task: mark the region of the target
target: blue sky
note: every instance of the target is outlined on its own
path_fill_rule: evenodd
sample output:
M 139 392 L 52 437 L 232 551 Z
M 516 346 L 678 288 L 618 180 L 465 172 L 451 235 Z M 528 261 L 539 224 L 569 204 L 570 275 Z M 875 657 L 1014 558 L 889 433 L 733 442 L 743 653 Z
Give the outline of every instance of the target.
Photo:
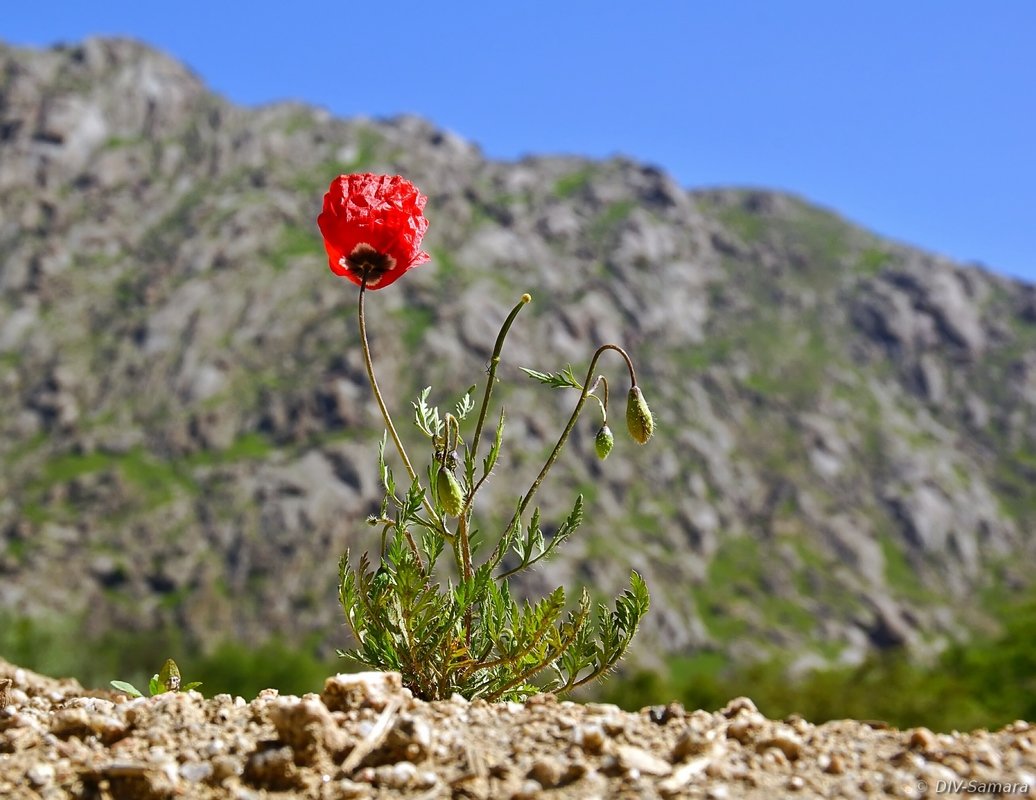
M 254 104 L 290 98 L 326 107 L 339 116 L 417 113 L 479 144 L 490 157 L 514 158 L 527 153 L 623 154 L 660 166 L 689 188 L 725 185 L 770 187 L 795 192 L 882 234 L 1036 283 L 1036 3 L 1024 0 L 985 3 L 929 0 L 854 3 L 643 0 L 636 2 L 411 2 L 323 3 L 115 2 L 8 2 L 0 20 L 0 39 L 12 44 L 43 45 L 98 34 L 124 34 L 149 42 L 189 64 L 214 89 L 237 103 Z

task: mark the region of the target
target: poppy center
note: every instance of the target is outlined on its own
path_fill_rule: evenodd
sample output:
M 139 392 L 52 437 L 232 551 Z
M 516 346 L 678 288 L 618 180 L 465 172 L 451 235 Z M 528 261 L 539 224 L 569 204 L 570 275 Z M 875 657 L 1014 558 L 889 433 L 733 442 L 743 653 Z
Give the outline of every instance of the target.
M 360 243 L 353 250 L 351 254 L 343 259 L 344 265 L 361 280 L 366 279 L 368 286 L 376 286 L 386 274 L 396 266 L 396 260 L 391 255 L 377 251 L 370 244 Z

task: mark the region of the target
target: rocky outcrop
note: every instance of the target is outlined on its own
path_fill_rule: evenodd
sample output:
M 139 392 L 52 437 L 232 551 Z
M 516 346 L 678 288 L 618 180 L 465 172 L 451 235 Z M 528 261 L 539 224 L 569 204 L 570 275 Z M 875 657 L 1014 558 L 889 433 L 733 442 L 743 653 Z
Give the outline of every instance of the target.
M 0 47 L 0 607 L 13 613 L 82 614 L 84 635 L 102 626 L 175 626 L 198 641 L 327 632 L 327 647 L 341 646 L 334 586 L 339 553 L 376 546 L 363 520 L 380 501 L 374 460 L 380 425 L 357 345 L 353 287 L 330 276 L 314 224 L 322 192 L 338 172 L 368 170 L 404 173 L 429 194 L 431 263 L 370 298 L 371 330 L 382 384 L 402 419 L 421 386 L 443 405 L 481 376 L 499 322 L 522 291 L 535 296 L 507 342 L 500 396 L 509 408 L 508 453 L 488 491 L 483 526 L 491 532 L 567 416 L 566 398 L 531 385 L 516 366 L 581 368 L 598 343 L 620 341 L 633 353 L 658 426 L 650 447 L 619 446 L 605 466 L 592 457 L 593 420 L 581 425 L 544 501 L 545 519 L 564 515 L 576 490 L 586 493 L 591 515 L 568 553 L 532 578 L 534 587 L 561 579 L 615 591 L 632 565 L 646 575 L 655 597 L 646 635 L 671 651 L 710 646 L 748 659 L 789 645 L 852 661 L 870 648 L 905 643 L 924 648 L 991 622 L 996 599 L 1027 584 L 1036 558 L 1029 533 L 1036 517 L 1036 288 L 880 239 L 800 199 L 763 191 L 685 191 L 659 170 L 621 159 L 529 158 L 512 164 L 487 161 L 474 146 L 417 118 L 340 120 L 300 104 L 238 109 L 214 95 L 177 62 L 132 41 L 95 40 L 43 52 Z

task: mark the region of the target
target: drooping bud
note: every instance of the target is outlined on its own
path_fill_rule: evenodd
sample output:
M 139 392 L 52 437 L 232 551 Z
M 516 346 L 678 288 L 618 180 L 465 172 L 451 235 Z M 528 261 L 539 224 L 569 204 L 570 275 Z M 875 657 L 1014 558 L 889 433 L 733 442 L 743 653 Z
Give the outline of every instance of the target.
M 645 444 L 650 438 L 653 432 L 654 424 L 653 417 L 639 387 L 635 385 L 630 389 L 627 400 L 626 417 L 628 431 L 633 439 L 639 444 Z
M 450 470 L 440 467 L 436 481 L 436 491 L 438 499 L 444 510 L 448 515 L 456 517 L 462 512 L 463 494 L 459 483 Z
M 600 429 L 596 435 L 594 445 L 597 456 L 603 461 L 607 458 L 613 447 L 614 443 L 614 437 L 609 427 L 605 424 Z

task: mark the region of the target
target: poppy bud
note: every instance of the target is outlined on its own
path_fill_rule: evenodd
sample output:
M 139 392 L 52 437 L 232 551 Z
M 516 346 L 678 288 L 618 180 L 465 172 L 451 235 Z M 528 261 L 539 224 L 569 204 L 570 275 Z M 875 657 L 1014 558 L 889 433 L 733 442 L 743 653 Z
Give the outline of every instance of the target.
M 645 444 L 650 438 L 653 432 L 654 424 L 652 415 L 639 387 L 635 385 L 630 389 L 627 400 L 626 417 L 628 431 L 633 439 L 639 444 Z
M 613 447 L 614 443 L 614 437 L 609 427 L 605 424 L 600 429 L 596 435 L 594 445 L 597 456 L 602 460 L 606 459 Z
M 463 497 L 461 487 L 452 472 L 444 468 L 440 467 L 437 475 L 436 486 L 437 497 L 445 512 L 451 516 L 458 516 L 462 510 Z

